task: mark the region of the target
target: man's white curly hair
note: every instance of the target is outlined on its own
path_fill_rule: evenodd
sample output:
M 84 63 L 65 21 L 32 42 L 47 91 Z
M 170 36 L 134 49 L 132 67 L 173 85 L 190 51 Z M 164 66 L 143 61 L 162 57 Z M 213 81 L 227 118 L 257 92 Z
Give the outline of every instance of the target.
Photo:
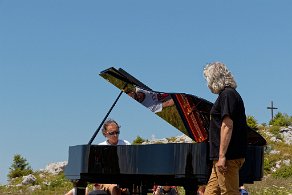
M 228 69 L 225 64 L 224 64 L 220 62 L 214 62 L 206 65 L 203 72 L 205 79 L 206 77 L 207 83 L 207 84 L 212 93 L 217 94 L 219 94 L 224 88 L 228 86 L 233 88 L 236 89 L 237 85 L 232 74 Z

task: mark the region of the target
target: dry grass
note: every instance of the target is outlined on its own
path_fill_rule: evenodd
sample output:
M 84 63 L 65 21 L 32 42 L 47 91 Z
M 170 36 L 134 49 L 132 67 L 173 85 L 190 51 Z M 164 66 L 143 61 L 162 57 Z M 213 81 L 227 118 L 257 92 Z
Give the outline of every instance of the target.
M 262 181 L 258 181 L 253 184 L 246 184 L 245 187 L 246 189 L 249 193 L 249 195 L 292 195 L 292 177 L 286 178 L 287 179 L 281 178 L 265 177 Z M 185 191 L 184 191 L 183 187 L 178 187 L 179 195 L 185 195 Z
M 249 193 L 249 194 L 254 195 L 254 194 L 259 195 L 292 195 L 292 177 L 286 178 L 277 178 L 277 179 L 270 177 L 266 177 L 261 181 L 255 182 L 254 184 L 250 184 L 246 185 L 245 186 Z

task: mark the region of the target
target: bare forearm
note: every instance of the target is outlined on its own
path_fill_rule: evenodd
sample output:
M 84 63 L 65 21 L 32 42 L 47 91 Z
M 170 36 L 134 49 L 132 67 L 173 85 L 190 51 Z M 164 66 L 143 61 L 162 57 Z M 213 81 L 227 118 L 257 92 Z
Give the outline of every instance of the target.
M 223 120 L 221 127 L 220 142 L 219 158 L 224 158 L 228 148 L 230 141 L 233 129 L 233 122 L 230 117 L 226 116 Z

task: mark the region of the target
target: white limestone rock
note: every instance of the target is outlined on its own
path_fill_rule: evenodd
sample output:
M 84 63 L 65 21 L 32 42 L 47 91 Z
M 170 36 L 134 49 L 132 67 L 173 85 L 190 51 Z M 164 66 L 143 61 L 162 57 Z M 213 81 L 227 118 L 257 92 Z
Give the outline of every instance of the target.
M 59 174 L 59 173 L 64 171 L 65 166 L 67 165 L 67 161 L 65 161 L 61 162 L 51 163 L 46 166 L 44 170 L 45 172 L 55 175 Z
M 26 176 L 23 176 L 23 179 L 21 184 L 24 185 L 34 184 L 36 181 L 36 177 L 34 175 L 30 174 Z

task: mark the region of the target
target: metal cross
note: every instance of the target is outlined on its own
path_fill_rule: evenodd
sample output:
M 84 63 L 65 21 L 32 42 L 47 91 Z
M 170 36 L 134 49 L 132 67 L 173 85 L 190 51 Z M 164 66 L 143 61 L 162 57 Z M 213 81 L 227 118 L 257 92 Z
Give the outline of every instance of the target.
M 273 115 L 273 110 L 275 109 L 279 109 L 273 106 L 273 101 L 271 101 L 271 106 L 266 108 L 271 110 L 271 118 L 272 116 L 271 120 L 273 120 L 274 116 Z

